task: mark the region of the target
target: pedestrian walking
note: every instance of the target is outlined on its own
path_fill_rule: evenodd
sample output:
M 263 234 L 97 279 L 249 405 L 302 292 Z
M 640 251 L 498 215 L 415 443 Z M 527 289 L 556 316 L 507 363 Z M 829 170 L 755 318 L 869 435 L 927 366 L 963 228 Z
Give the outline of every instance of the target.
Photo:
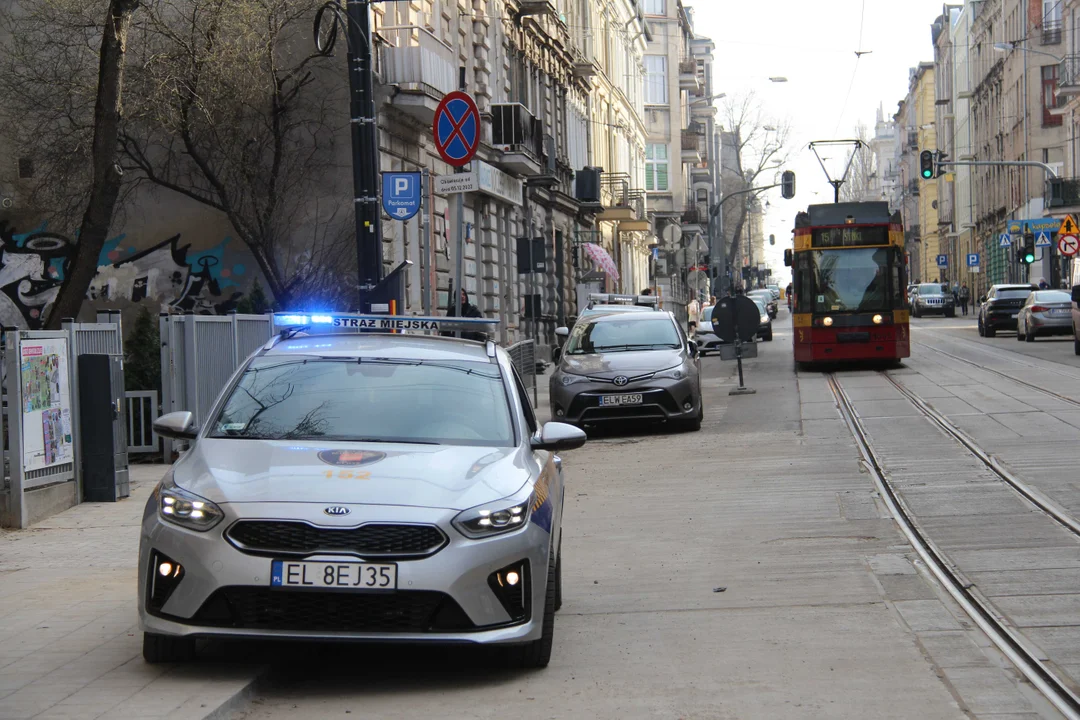
M 689 336 L 693 337 L 696 328 L 700 319 L 700 315 L 701 311 L 700 304 L 695 293 L 691 299 L 687 306 L 687 313 L 688 319 L 687 323 Z
M 1039 279 L 1038 286 L 1040 290 L 1050 289 L 1050 285 L 1043 276 Z
M 789 311 L 793 310 L 792 309 L 793 301 L 793 284 L 789 283 L 785 290 L 785 294 Z
M 958 293 L 958 299 L 962 314 L 965 317 L 968 313 L 968 304 L 970 300 L 970 290 L 966 284 L 963 284 Z
M 483 317 L 481 311 L 474 305 L 470 302 L 466 291 L 462 288 L 461 293 L 461 317 L 466 318 L 479 318 Z M 489 338 L 486 333 L 480 332 L 463 331 L 460 336 L 464 339 L 485 341 Z M 454 304 L 449 301 L 446 316 L 455 318 L 456 314 Z M 448 331 L 441 334 L 445 336 L 453 336 L 455 331 Z

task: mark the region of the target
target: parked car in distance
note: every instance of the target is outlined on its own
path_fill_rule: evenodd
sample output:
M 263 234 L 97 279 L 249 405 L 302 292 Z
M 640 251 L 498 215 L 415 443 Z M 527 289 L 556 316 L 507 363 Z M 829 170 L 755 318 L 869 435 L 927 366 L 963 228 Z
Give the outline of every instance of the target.
M 778 314 L 778 302 L 774 299 L 770 290 L 766 289 L 757 289 L 746 292 L 746 295 L 752 299 L 759 298 L 765 306 L 769 317 L 775 319 Z
M 994 337 L 999 330 L 1015 330 L 1017 326 L 1017 317 L 1024 303 L 1033 291 L 1038 290 L 1037 286 L 1029 284 L 999 284 L 991 286 L 987 294 L 979 298 L 978 326 L 979 336 Z
M 1071 316 L 1074 335 L 1074 353 L 1080 356 L 1080 285 L 1074 285 L 1071 291 Z
M 752 297 L 749 299 L 753 300 L 758 307 L 760 312 L 760 322 L 757 337 L 765 341 L 772 341 L 773 337 L 772 318 L 769 314 L 765 302 L 759 297 Z
M 917 318 L 927 314 L 939 313 L 947 317 L 955 317 L 955 301 L 953 295 L 940 283 L 923 283 L 917 286 L 915 296 L 912 302 L 912 314 Z
M 695 329 L 694 339 L 698 345 L 700 355 L 705 356 L 711 352 L 718 352 L 721 342 L 718 336 L 714 333 L 711 320 L 714 306 L 706 306 L 701 313 L 700 320 Z
M 778 284 L 770 284 L 765 287 L 771 291 L 774 300 L 779 300 L 781 297 L 781 290 Z
M 1033 342 L 1039 335 L 1067 335 L 1073 333 L 1072 302 L 1070 294 L 1060 290 L 1040 290 L 1031 293 L 1022 307 L 1017 318 L 1017 341 Z

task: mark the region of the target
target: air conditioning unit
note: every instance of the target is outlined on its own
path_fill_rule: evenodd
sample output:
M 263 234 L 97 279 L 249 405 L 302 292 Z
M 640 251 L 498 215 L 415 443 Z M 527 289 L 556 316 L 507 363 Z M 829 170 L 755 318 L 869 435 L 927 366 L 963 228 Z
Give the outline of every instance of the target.
M 600 203 L 600 191 L 602 168 L 588 166 L 576 172 L 575 185 L 575 196 L 578 201 L 584 203 Z

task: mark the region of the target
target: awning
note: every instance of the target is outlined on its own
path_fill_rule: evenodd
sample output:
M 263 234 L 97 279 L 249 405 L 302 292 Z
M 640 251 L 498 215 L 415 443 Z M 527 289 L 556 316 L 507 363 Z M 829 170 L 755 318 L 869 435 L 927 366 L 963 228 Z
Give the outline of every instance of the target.
M 599 269 L 605 272 L 616 280 L 620 279 L 616 264 L 608 252 L 600 245 L 593 243 L 585 243 L 583 246 L 586 254 L 594 263 Z

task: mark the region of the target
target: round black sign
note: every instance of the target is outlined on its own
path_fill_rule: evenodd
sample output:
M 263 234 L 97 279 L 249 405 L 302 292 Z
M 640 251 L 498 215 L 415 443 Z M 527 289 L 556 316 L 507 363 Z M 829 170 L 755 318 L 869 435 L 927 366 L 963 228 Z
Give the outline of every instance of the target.
M 754 301 L 743 295 L 733 297 L 729 296 L 719 299 L 714 308 L 711 318 L 713 331 L 723 343 L 733 343 L 737 335 L 744 342 L 752 342 L 759 329 L 760 323 L 760 310 Z

